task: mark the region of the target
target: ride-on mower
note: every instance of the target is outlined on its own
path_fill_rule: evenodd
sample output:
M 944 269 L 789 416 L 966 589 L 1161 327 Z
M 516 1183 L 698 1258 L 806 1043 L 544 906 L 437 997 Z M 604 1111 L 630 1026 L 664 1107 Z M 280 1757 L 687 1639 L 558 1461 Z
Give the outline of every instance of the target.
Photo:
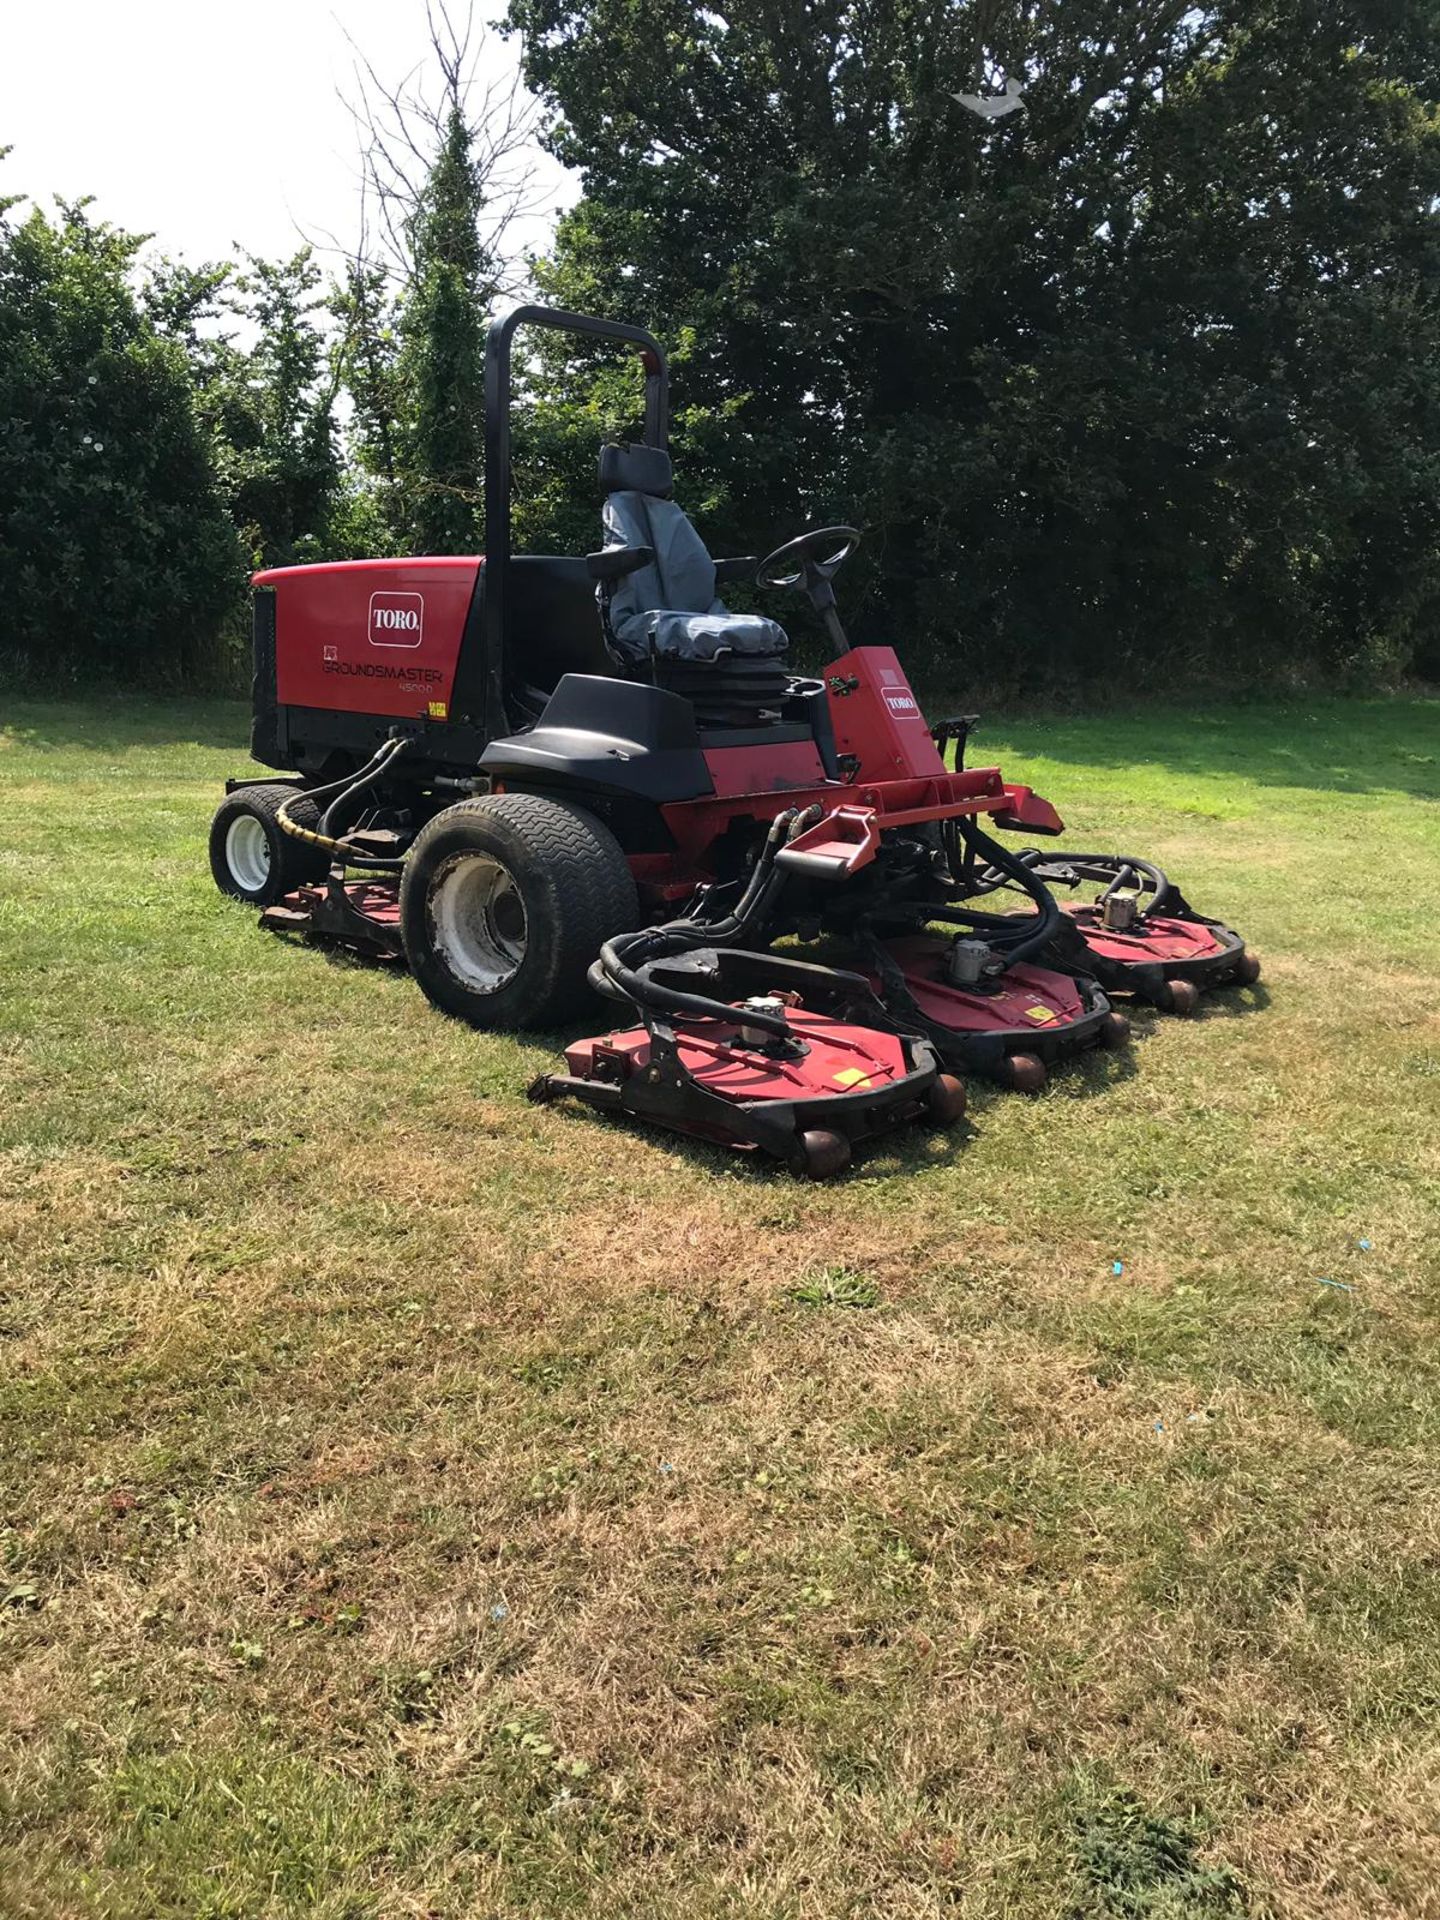
M 642 328 L 530 306 L 497 320 L 486 338 L 485 556 L 359 561 L 272 570 L 255 576 L 253 756 L 285 777 L 230 781 L 211 830 L 211 868 L 221 890 L 260 906 L 265 926 L 404 960 L 434 1005 L 486 1029 L 552 1029 L 605 995 L 626 1009 L 616 1032 L 569 1046 L 566 1073 L 540 1076 L 532 1098 L 568 1095 L 709 1139 L 755 1148 L 817 1177 L 840 1169 L 855 1142 L 911 1116 L 948 1125 L 964 1110 L 957 1068 L 1034 1089 L 1051 1063 L 1084 1046 L 1122 1044 L 1127 1027 L 1095 980 L 1040 963 L 1065 921 L 1041 876 L 980 826 L 1045 836 L 1063 824 L 1049 803 L 990 768 L 948 770 L 893 649 L 849 645 L 836 608 L 832 578 L 860 538 L 853 528 L 819 528 L 788 542 L 765 559 L 713 561 L 671 494 L 666 355 Z M 519 325 L 565 329 L 638 351 L 646 373 L 644 441 L 600 450 L 605 547 L 584 558 L 511 553 L 510 350 Z M 772 619 L 727 611 L 718 586 L 752 575 L 764 589 L 804 588 L 835 643 L 836 657 L 819 679 L 786 670 L 787 635 Z M 1028 914 L 993 914 L 964 899 L 964 876 L 984 870 L 1026 893 Z M 785 936 L 842 941 L 854 967 L 820 966 L 766 950 Z

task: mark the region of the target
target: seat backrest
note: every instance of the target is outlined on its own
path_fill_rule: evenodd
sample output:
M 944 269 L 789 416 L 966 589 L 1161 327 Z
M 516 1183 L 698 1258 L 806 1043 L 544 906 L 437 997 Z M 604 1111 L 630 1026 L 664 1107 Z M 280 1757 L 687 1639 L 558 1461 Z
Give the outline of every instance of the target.
M 660 609 L 696 614 L 722 611 L 717 600 L 715 567 L 706 547 L 684 512 L 673 500 L 669 455 L 651 446 L 606 446 L 600 452 L 600 482 L 606 496 L 602 512 L 606 546 L 645 546 L 655 551 L 655 562 L 617 581 L 609 599 L 610 624 L 623 645 L 626 626 L 634 617 Z

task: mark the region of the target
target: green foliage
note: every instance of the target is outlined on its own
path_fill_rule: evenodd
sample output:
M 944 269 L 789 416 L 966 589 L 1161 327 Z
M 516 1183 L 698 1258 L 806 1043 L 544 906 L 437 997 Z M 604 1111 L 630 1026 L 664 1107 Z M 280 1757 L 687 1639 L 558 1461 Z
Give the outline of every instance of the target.
M 436 127 L 437 149 L 418 200 L 403 225 L 410 255 L 398 290 L 384 266 L 363 259 L 354 261 L 332 296 L 332 311 L 342 327 L 337 360 L 353 405 L 348 442 L 353 468 L 344 517 L 329 530 L 332 552 L 471 552 L 478 545 L 483 453 L 483 350 L 485 315 L 495 293 L 494 265 L 479 235 L 484 187 L 474 153 L 474 135 L 457 91 Z
M 0 598 L 6 609 L 6 642 L 28 665 L 31 683 L 50 683 L 88 669 L 163 685 L 195 681 L 211 670 L 218 624 L 241 590 L 243 563 L 193 403 L 185 347 L 162 333 L 131 291 L 131 268 L 141 241 L 89 217 L 84 203 L 14 219 L 13 201 L 0 215 L 0 494 Z
M 442 143 L 412 222 L 413 278 L 401 308 L 398 380 L 406 412 L 404 455 L 410 499 L 410 531 L 413 549 L 426 553 L 469 552 L 476 546 L 478 483 L 483 461 L 483 329 L 488 264 L 479 239 L 480 183 L 471 148 L 471 132 L 457 102 L 448 114 Z
M 345 525 L 332 529 L 332 548 L 340 553 L 386 555 L 404 551 L 407 515 L 404 469 L 403 398 L 396 303 L 383 268 L 363 261 L 352 263 L 342 284 L 334 290 L 332 310 L 342 329 L 338 352 L 343 381 L 353 404 L 348 443 L 352 467 Z
M 742 0 L 702 9 L 674 0 L 508 0 L 527 75 L 550 109 L 549 145 L 585 182 L 533 278 L 554 304 L 645 321 L 673 348 L 678 488 L 717 553 L 762 552 L 809 523 L 854 520 L 867 536 L 844 585 L 852 635 L 899 642 L 914 667 L 962 689 L 1053 695 L 1149 683 L 1440 676 L 1440 29 L 1431 0 L 1219 0 L 1122 8 L 1023 0 Z M 448 94 L 406 148 L 430 160 L 419 195 L 394 187 L 399 280 L 363 258 L 327 290 L 312 258 L 140 267 L 141 243 L 72 206 L 24 217 L 0 197 L 0 571 L 13 645 L 47 676 L 85 671 L 173 682 L 212 679 L 239 650 L 246 566 L 369 553 L 472 551 L 480 539 L 484 316 L 502 280 L 482 227 L 495 156 L 469 117 L 459 56 L 444 71 Z M 594 459 L 598 440 L 639 428 L 639 368 L 578 341 L 533 337 L 517 367 L 515 535 L 530 550 L 583 552 L 595 544 Z M 1024 109 L 986 122 L 955 99 L 1015 78 Z
M 1421 647 L 1440 610 L 1434 529 L 1440 498 L 1440 336 L 1435 277 L 1440 134 L 1432 105 L 1437 35 L 1429 8 L 1294 0 L 1123 9 L 992 0 L 943 7 L 751 0 L 700 10 L 673 0 L 510 0 L 528 78 L 552 107 L 552 150 L 582 171 L 586 195 L 562 221 L 540 285 L 558 304 L 642 319 L 668 338 L 689 337 L 676 439 L 687 506 L 711 502 L 716 548 L 760 551 L 809 522 L 853 518 L 868 536 L 850 585 L 853 628 L 975 679 L 1049 691 L 1126 676 L 1376 673 L 1435 662 Z M 984 122 L 953 97 L 1014 75 L 1025 86 L 1025 110 Z M 567 398 L 577 420 L 594 402 L 578 368 Z
M 333 425 L 336 379 L 321 318 L 320 275 L 306 249 L 287 261 L 188 266 L 160 258 L 141 273 L 137 259 L 146 240 L 93 220 L 85 203 L 19 217 L 14 201 L 0 205 L 0 409 L 9 429 L 0 441 L 0 495 L 17 503 L 0 528 L 0 587 L 10 611 L 7 635 L 34 673 L 50 679 L 84 676 L 173 685 L 237 679 L 242 668 L 244 587 L 248 567 L 304 560 L 366 541 L 369 500 L 342 475 Z
M 1212 1920 L 1245 1914 L 1247 1906 L 1240 1883 L 1228 1867 L 1206 1867 L 1196 1857 L 1196 1838 L 1185 1828 L 1150 1813 L 1129 1792 L 1117 1791 L 1104 1795 L 1078 1817 L 1075 1827 L 1075 1847 L 1078 1869 L 1096 1904 L 1086 1903 L 1075 1915 L 1100 1913 L 1121 1920 Z
M 881 1303 L 880 1287 L 870 1275 L 848 1266 L 839 1265 L 824 1267 L 806 1275 L 788 1290 L 788 1297 L 798 1304 L 819 1308 L 828 1307 L 871 1308 Z
M 483 448 L 483 325 L 495 275 L 478 233 L 483 191 L 459 98 L 444 121 L 433 166 L 408 226 L 413 268 L 398 297 L 378 266 L 357 262 L 339 287 L 326 288 L 308 249 L 274 263 L 253 257 L 192 267 L 161 258 L 140 266 L 144 239 L 93 221 L 83 205 L 18 218 L 15 201 L 0 201 L 0 412 L 10 426 L 0 450 L 0 492 L 21 504 L 0 532 L 0 585 L 10 608 L 9 639 L 39 673 L 187 683 L 243 677 L 245 571 L 341 555 L 474 550 Z M 347 467 L 338 446 L 335 401 L 343 383 L 352 397 Z
M 332 418 L 336 385 L 318 318 L 328 304 L 321 291 L 321 278 L 307 247 L 286 261 L 272 263 L 247 256 L 245 271 L 235 277 L 232 311 L 250 327 L 255 343 L 248 352 L 232 355 L 229 373 L 212 400 L 218 471 L 233 512 L 259 565 L 280 565 L 326 556 L 330 520 L 337 507 L 341 479 Z
M 243 271 L 223 262 L 194 269 L 163 259 L 151 268 L 140 297 L 156 328 L 184 348 L 194 388 L 196 414 L 207 433 L 215 477 L 255 567 L 322 558 L 330 549 L 331 520 L 343 512 L 343 483 L 333 420 L 338 381 L 320 318 L 330 310 L 308 247 L 284 262 L 268 262 L 245 255 Z M 236 346 L 236 330 L 251 344 Z

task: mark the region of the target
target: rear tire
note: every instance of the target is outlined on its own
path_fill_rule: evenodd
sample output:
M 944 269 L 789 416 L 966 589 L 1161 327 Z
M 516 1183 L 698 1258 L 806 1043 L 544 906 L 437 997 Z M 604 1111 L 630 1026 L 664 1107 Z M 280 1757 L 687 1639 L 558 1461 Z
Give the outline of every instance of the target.
M 323 878 L 330 862 L 324 851 L 285 832 L 277 820 L 281 806 L 287 806 L 290 819 L 312 831 L 319 829 L 320 813 L 315 803 L 299 789 L 276 783 L 265 783 L 228 794 L 217 810 L 210 829 L 209 854 L 212 876 L 221 892 L 255 906 L 268 906 L 303 884 Z
M 1247 950 L 1237 965 L 1235 976 L 1236 982 L 1241 985 L 1251 985 L 1257 982 L 1261 976 L 1262 966 L 1259 956 Z
M 434 1006 L 479 1028 L 508 1030 L 549 1027 L 563 1022 L 587 1006 L 590 994 L 585 975 L 604 941 L 637 925 L 639 913 L 634 879 L 616 838 L 597 818 L 575 806 L 535 795 L 503 794 L 463 801 L 435 815 L 416 838 L 403 869 L 399 914 L 406 956 L 417 982 Z

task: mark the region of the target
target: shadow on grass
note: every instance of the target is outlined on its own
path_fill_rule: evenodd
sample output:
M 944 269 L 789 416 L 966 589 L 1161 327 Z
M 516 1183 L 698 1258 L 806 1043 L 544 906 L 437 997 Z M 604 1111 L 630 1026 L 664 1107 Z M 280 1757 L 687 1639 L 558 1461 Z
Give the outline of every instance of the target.
M 1196 708 L 1160 706 L 1089 715 L 998 715 L 993 731 L 1020 739 L 1016 752 L 1066 764 L 1114 769 L 1159 766 L 1171 773 L 1306 790 L 1359 794 L 1387 790 L 1428 798 L 1440 797 L 1440 695 L 1349 698 L 1328 695 L 1277 702 L 1239 700 Z M 123 692 L 88 698 L 9 702 L 4 733 L 31 750 L 108 752 L 182 745 L 233 750 L 240 765 L 248 755 L 249 707 L 245 699 L 213 697 L 162 698 Z M 1003 755 L 988 746 L 983 722 L 967 756 L 977 767 Z M 933 712 L 950 711 L 956 703 L 941 696 L 926 701 Z
M 1247 987 L 1230 987 L 1203 995 L 1197 1014 L 1198 1019 L 1236 1019 L 1267 1010 L 1272 1005 L 1272 995 L 1263 981 Z
M 1112 1005 L 1130 1021 L 1132 1042 L 1143 1044 L 1167 1026 L 1201 1023 L 1208 1019 L 1237 1019 L 1269 1009 L 1272 998 L 1267 986 L 1263 982 L 1244 987 L 1234 986 L 1204 992 L 1194 1013 L 1188 1016 L 1180 1016 L 1154 1008 L 1145 1002 L 1112 995 Z
M 1277 704 L 1243 703 L 1199 709 L 1160 708 L 1093 716 L 996 716 L 994 732 L 1018 738 L 1017 752 L 1060 763 L 1119 769 L 1142 765 L 1172 773 L 1315 791 L 1356 794 L 1388 790 L 1423 798 L 1440 798 L 1440 698 L 1404 697 L 1345 700 L 1328 697 Z M 983 724 L 967 750 L 968 763 L 979 767 L 1002 755 L 988 748 Z
M 362 971 L 403 972 L 408 970 L 404 956 L 363 951 L 323 936 L 283 932 L 278 937 L 322 955 L 327 964 L 342 971 Z
M 233 750 L 239 767 L 248 760 L 250 709 L 246 701 L 216 697 L 155 698 L 118 693 L 102 699 L 9 702 L 0 734 L 18 746 L 36 752 L 122 753 L 130 750 L 190 746 Z
M 711 1175 L 741 1182 L 748 1187 L 771 1188 L 778 1183 L 804 1188 L 814 1185 L 841 1187 L 867 1181 L 873 1182 L 949 1166 L 977 1134 L 968 1116 L 944 1132 L 934 1132 L 927 1121 L 910 1121 L 857 1144 L 852 1162 L 839 1174 L 817 1182 L 791 1171 L 783 1162 L 743 1143 L 724 1144 L 676 1130 L 626 1112 L 604 1113 L 575 1098 L 556 1100 L 554 1109 L 579 1122 L 613 1130 L 619 1128 L 638 1144 L 665 1150 Z

